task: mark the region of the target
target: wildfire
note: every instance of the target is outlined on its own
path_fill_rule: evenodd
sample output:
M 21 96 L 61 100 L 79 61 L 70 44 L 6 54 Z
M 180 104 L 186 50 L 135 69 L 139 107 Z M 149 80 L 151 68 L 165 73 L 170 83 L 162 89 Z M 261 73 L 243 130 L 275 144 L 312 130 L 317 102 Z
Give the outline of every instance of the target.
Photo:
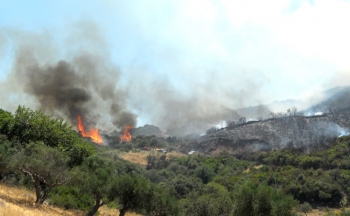
M 93 128 L 88 131 L 85 131 L 82 121 L 82 119 L 80 115 L 78 115 L 78 128 L 83 138 L 84 137 L 91 138 L 92 141 L 98 144 L 102 144 L 103 140 L 98 131 L 98 129 L 95 129 Z
M 123 135 L 120 137 L 120 141 L 124 141 L 131 142 L 132 138 L 132 137 L 129 131 L 132 129 L 132 126 L 128 125 L 123 131 Z

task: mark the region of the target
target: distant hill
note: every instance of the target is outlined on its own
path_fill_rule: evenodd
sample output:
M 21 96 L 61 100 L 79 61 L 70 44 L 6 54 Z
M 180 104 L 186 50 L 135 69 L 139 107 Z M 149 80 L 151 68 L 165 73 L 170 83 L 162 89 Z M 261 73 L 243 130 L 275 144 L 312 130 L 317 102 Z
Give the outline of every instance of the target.
M 328 112 L 337 109 L 343 108 L 350 107 L 350 86 L 344 86 L 342 87 L 338 87 L 328 90 L 324 92 L 325 96 L 324 99 L 317 104 L 307 109 L 306 112 L 317 112 L 321 111 L 322 112 Z
M 231 128 L 226 128 L 220 129 L 181 146 L 182 152 L 198 151 L 206 154 L 213 155 L 225 151 L 235 155 L 263 150 L 267 150 L 278 149 L 291 146 L 299 148 L 310 149 L 321 148 L 328 145 L 334 137 L 350 134 L 350 108 L 332 113 L 313 116 L 287 116 L 278 118 L 274 118 L 261 121 L 253 121 L 237 125 Z
M 281 101 L 275 101 L 271 103 L 267 104 L 262 104 L 257 106 L 253 106 L 241 108 L 235 110 L 239 116 L 253 119 L 257 119 L 260 117 L 266 117 L 269 113 L 274 112 L 286 112 L 286 110 L 295 106 L 299 111 L 303 111 L 307 113 L 322 112 L 328 112 L 329 109 L 335 108 L 339 108 L 350 107 L 350 86 L 339 86 L 324 91 L 306 98 L 300 99 L 289 99 Z
M 163 137 L 165 138 L 169 136 L 165 134 L 165 133 L 161 131 L 159 127 L 153 125 L 149 125 L 147 124 L 141 127 L 138 127 L 131 130 L 131 134 L 135 137 L 141 135 L 145 136 L 149 136 L 154 135 L 158 137 Z

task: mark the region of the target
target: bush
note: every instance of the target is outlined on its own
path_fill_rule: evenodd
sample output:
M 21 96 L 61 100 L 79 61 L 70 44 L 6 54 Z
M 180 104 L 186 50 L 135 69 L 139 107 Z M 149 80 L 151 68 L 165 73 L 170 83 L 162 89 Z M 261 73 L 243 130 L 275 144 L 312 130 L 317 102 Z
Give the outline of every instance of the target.
M 291 195 L 286 195 L 282 192 L 278 190 L 274 190 L 270 187 L 264 184 L 257 186 L 250 182 L 246 182 L 241 186 L 239 187 L 234 199 L 235 204 L 234 215 L 241 216 L 269 215 L 274 216 L 284 215 L 285 216 L 290 216 L 294 215 L 293 209 L 297 203 Z
M 76 209 L 85 211 L 89 210 L 94 203 L 94 200 L 87 194 L 83 193 L 77 188 L 73 186 L 61 186 L 56 188 L 51 191 L 50 196 L 49 203 L 56 206 L 67 209 Z
M 306 202 L 305 202 L 297 208 L 297 211 L 300 212 L 305 213 L 303 214 L 308 215 L 306 214 L 312 211 L 312 208 L 310 204 Z

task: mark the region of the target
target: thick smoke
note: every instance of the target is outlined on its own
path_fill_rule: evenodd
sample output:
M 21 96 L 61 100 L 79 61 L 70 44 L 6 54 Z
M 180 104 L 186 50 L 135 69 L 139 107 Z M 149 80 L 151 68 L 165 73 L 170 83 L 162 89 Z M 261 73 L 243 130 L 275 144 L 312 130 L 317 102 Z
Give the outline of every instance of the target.
M 113 124 L 118 128 L 122 128 L 128 125 L 135 126 L 136 122 L 135 117 L 132 113 L 125 111 L 125 101 L 123 93 L 114 89 L 112 83 L 109 83 L 108 79 L 101 79 L 96 75 L 99 71 L 93 56 L 80 56 L 71 63 L 64 61 L 59 61 L 57 64 L 41 66 L 38 64 L 26 67 L 19 66 L 25 70 L 16 70 L 16 76 L 19 82 L 23 84 L 23 87 L 27 93 L 34 95 L 40 104 L 40 109 L 46 112 L 61 112 L 72 122 L 76 121 L 78 115 L 82 116 L 88 124 L 96 124 L 96 118 L 104 113 L 98 113 L 99 109 L 98 105 L 105 106 L 102 104 L 94 104 L 95 100 L 102 99 L 106 104 L 110 104 L 110 109 L 109 113 Z M 23 63 L 19 61 L 18 64 Z
M 67 29 L 67 37 L 62 44 L 55 43 L 54 37 L 49 32 L 37 33 L 18 31 L 12 31 L 10 37 L 15 51 L 13 67 L 8 75 L 7 88 L 0 87 L 3 90 L 17 95 L 6 98 L 13 104 L 22 104 L 68 120 L 76 126 L 77 116 L 82 115 L 85 126 L 92 126 L 107 130 L 121 129 L 128 125 L 136 126 L 136 115 L 130 112 L 130 108 L 143 117 L 144 123 L 153 124 L 158 126 L 169 135 L 183 136 L 192 133 L 203 133 L 209 128 L 223 121 L 230 120 L 237 120 L 242 116 L 233 109 L 263 102 L 266 96 L 261 94 L 261 89 L 267 81 L 264 75 L 253 70 L 247 71 L 241 70 L 233 71 L 228 66 L 220 67 L 206 75 L 211 74 L 210 78 L 204 78 L 199 71 L 181 72 L 186 75 L 181 87 L 171 79 L 172 74 L 165 73 L 161 76 L 157 76 L 155 72 L 143 68 L 131 67 L 121 71 L 111 60 L 108 46 L 96 25 L 84 22 L 74 26 L 73 29 Z M 219 71 L 231 71 L 223 74 Z M 237 77 L 241 72 L 243 77 Z
M 241 116 L 232 107 L 243 107 L 251 103 L 259 103 L 260 91 L 264 81 L 261 79 L 252 77 L 248 79 L 242 78 L 238 85 L 238 79 L 231 83 L 229 80 L 234 80 L 230 77 L 220 77 L 220 75 L 213 76 L 210 80 L 206 80 L 198 84 L 199 80 L 204 79 L 200 76 L 189 75 L 189 79 L 181 86 L 174 84 L 169 80 L 161 76 L 155 77 L 151 72 L 143 71 L 143 73 L 137 75 L 144 81 L 131 80 L 130 85 L 129 94 L 132 95 L 133 108 L 149 115 L 151 120 L 158 126 L 165 130 L 167 135 L 184 136 L 192 133 L 203 134 L 208 129 L 226 120 L 238 120 Z M 252 75 L 256 74 L 252 71 Z
M 9 75 L 8 81 L 14 83 L 23 90 L 25 94 L 34 97 L 37 102 L 37 108 L 47 113 L 62 117 L 70 122 L 75 126 L 77 122 L 77 116 L 81 115 L 86 126 L 99 127 L 105 129 L 122 129 L 127 125 L 136 126 L 136 115 L 128 111 L 126 103 L 126 92 L 117 88 L 120 74 L 120 70 L 108 60 L 108 53 L 105 53 L 104 47 L 96 51 L 96 44 L 101 45 L 99 37 L 87 38 L 84 44 L 92 43 L 90 52 L 88 44 L 86 49 L 79 48 L 68 53 L 72 56 L 66 58 L 70 60 L 59 60 L 55 61 L 45 59 L 42 54 L 51 53 L 55 48 L 49 45 L 42 47 L 39 42 L 25 39 L 26 33 L 16 33 L 22 35 L 16 48 L 15 60 L 12 71 Z M 82 31 L 86 33 L 89 26 L 83 26 Z M 37 35 L 38 39 L 44 39 L 44 36 Z

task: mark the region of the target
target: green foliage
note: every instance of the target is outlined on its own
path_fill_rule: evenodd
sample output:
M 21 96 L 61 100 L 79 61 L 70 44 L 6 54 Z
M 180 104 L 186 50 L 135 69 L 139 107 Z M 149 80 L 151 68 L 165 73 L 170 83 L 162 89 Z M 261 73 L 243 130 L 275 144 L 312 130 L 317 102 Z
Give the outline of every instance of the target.
M 156 185 L 152 185 L 151 190 L 151 197 L 148 201 L 148 204 L 146 204 L 146 211 L 155 216 L 175 216 L 179 214 L 178 202 L 173 193 L 169 188 L 161 187 Z
M 306 202 L 302 204 L 303 205 L 298 206 L 297 211 L 300 212 L 304 213 L 306 215 L 308 215 L 306 214 L 312 211 L 312 208 L 310 204 Z
M 195 173 L 197 177 L 201 179 L 204 184 L 206 184 L 212 180 L 212 179 L 215 175 L 215 173 L 209 166 L 203 165 L 204 166 L 200 166 L 195 169 Z
M 30 143 L 23 149 L 11 157 L 11 160 L 9 166 L 11 168 L 15 171 L 18 170 L 28 175 L 32 178 L 33 185 L 36 190 L 36 194 L 37 198 L 36 203 L 41 204 L 45 201 L 51 189 L 64 183 L 70 179 L 68 172 L 67 160 L 68 160 L 67 156 L 60 151 L 56 149 L 48 147 L 39 141 L 38 143 Z
M 45 146 L 43 143 L 39 142 L 37 143 L 29 143 L 26 147 L 16 154 L 11 158 L 10 166 L 14 169 L 24 169 L 28 171 L 33 172 L 40 176 L 45 177 L 46 181 L 55 181 L 60 178 L 65 179 L 67 174 L 66 171 L 68 170 L 67 163 L 67 157 L 61 152 L 56 149 Z
M 302 155 L 296 158 L 296 163 L 300 165 L 299 166 L 305 169 L 311 168 L 316 169 L 318 169 L 320 164 L 321 164 L 322 160 L 321 158 L 307 155 Z
M 181 207 L 185 215 L 201 216 L 222 215 L 231 215 L 233 203 L 231 199 L 231 195 L 226 188 L 218 184 L 214 183 L 208 183 L 203 189 L 198 191 L 196 190 L 192 191 L 187 197 L 186 199 L 181 200 Z
M 100 206 L 114 201 L 120 210 L 121 215 L 130 210 L 149 215 L 257 215 L 293 215 L 297 200 L 303 203 L 298 209 L 302 212 L 307 210 L 306 202 L 314 205 L 335 207 L 348 205 L 348 198 L 350 194 L 350 137 L 335 138 L 332 146 L 326 149 L 305 153 L 301 150 L 290 147 L 285 149 L 246 155 L 242 161 L 226 153 L 211 157 L 199 154 L 178 158 L 168 158 L 164 155 L 151 155 L 147 157 L 147 168 L 119 159 L 118 151 L 103 147 L 99 148 L 97 155 L 92 145 L 80 138 L 71 127 L 60 119 L 55 119 L 41 112 L 19 107 L 14 115 L 0 109 L 0 179 L 14 182 L 24 185 L 34 185 L 42 198 L 49 190 L 51 204 L 71 209 L 90 210 L 89 215 L 97 211 Z M 152 136 L 139 136 L 134 138 L 132 143 L 120 143 L 119 137 L 112 146 L 127 151 L 145 146 L 159 147 L 163 146 L 172 147 L 169 142 L 176 143 L 177 139 L 165 139 Z M 56 182 L 72 179 L 68 184 L 53 188 Z M 18 175 L 19 169 L 28 176 Z M 340 215 L 349 215 L 344 209 Z
M 18 150 L 12 146 L 14 146 L 14 144 L 9 141 L 5 135 L 0 134 L 0 178 L 1 180 L 1 176 L 6 174 L 11 170 L 7 168 L 11 159 L 11 156 L 15 154 Z
M 166 159 L 166 155 L 164 154 L 163 154 L 159 156 L 158 157 L 154 155 L 148 155 L 146 159 L 147 159 L 147 164 L 146 168 L 149 169 L 162 169 L 167 167 L 169 163 L 170 162 Z
M 71 126 L 61 119 L 57 119 L 47 115 L 40 111 L 34 111 L 30 109 L 19 106 L 13 116 L 6 112 L 0 109 L 0 133 L 5 134 L 10 141 L 18 141 L 22 147 L 26 146 L 29 142 L 43 142 L 46 146 L 57 148 L 69 155 L 70 157 L 69 165 L 72 166 L 78 165 L 82 163 L 83 159 L 93 154 L 94 150 L 92 146 L 78 136 L 76 132 L 72 130 Z
M 200 179 L 192 177 L 188 177 L 180 175 L 179 175 L 172 179 L 169 185 L 173 187 L 175 187 L 174 188 L 176 192 L 176 196 L 179 198 L 183 198 L 194 189 L 200 188 L 203 187 Z
M 293 209 L 297 203 L 290 195 L 284 195 L 283 192 L 274 190 L 270 187 L 266 185 L 261 185 L 257 186 L 251 182 L 247 182 L 238 188 L 238 191 L 235 195 L 234 200 L 235 202 L 234 215 L 247 216 L 252 216 L 259 215 L 263 216 L 294 215 Z
M 75 186 L 79 188 L 81 194 L 86 194 L 90 196 L 95 202 L 89 214 L 92 215 L 97 212 L 98 208 L 112 201 L 114 199 L 109 196 L 110 189 L 112 186 L 113 180 L 117 174 L 113 168 L 113 165 L 100 157 L 96 155 L 94 155 L 84 160 L 82 165 L 75 170 Z
M 109 200 L 116 199 L 118 204 L 120 205 L 120 215 L 124 215 L 126 211 L 132 210 L 135 211 L 140 211 L 147 208 L 148 203 L 152 197 L 152 188 L 151 183 L 147 181 L 144 177 L 136 175 L 123 174 L 116 179 L 108 193 Z
M 2 109 L 0 109 L 0 134 L 9 134 L 10 126 L 11 124 L 14 120 L 14 118 L 11 113 Z
M 82 191 L 76 186 L 75 187 L 73 183 L 69 185 L 64 185 L 53 189 L 50 193 L 50 198 L 49 203 L 58 207 L 60 207 L 66 209 L 76 209 L 85 211 L 90 210 L 92 205 L 94 205 L 94 201 L 92 197 Z

